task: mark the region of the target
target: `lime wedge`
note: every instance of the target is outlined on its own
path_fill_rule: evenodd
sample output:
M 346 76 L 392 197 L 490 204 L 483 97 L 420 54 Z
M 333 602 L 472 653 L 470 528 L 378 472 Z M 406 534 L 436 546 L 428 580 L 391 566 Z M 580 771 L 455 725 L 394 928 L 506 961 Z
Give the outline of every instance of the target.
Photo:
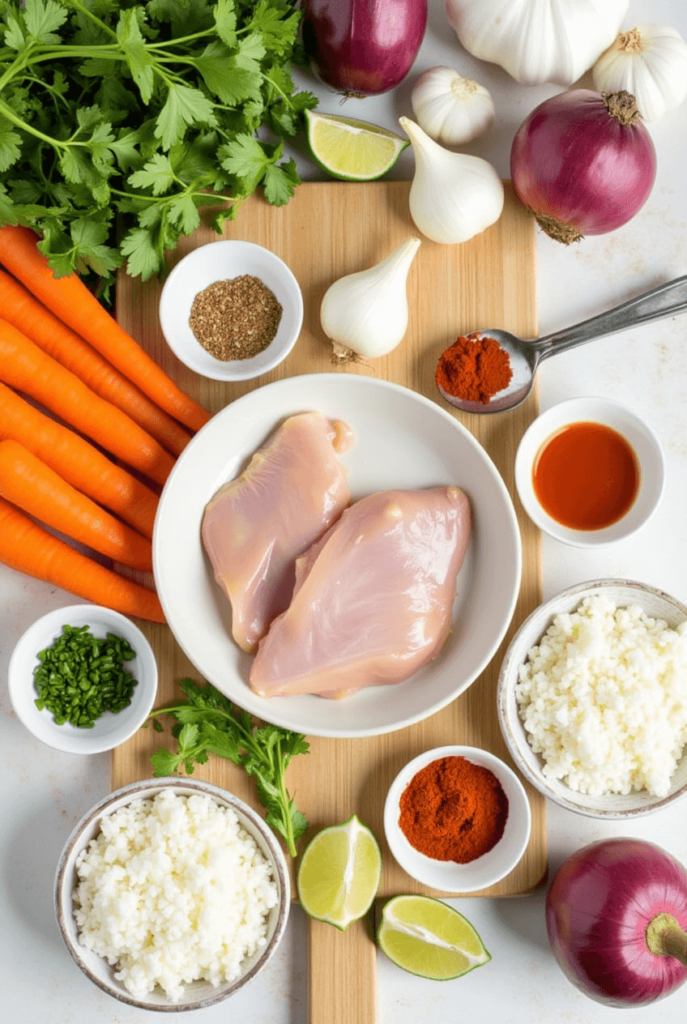
M 297 876 L 297 885 L 300 902 L 305 912 L 314 918 L 334 925 L 343 931 L 352 922 L 362 917 L 370 908 L 378 889 L 381 876 L 381 852 L 373 833 L 355 815 L 342 824 L 323 829 L 311 841 L 303 853 Z
M 491 958 L 478 934 L 466 918 L 447 904 L 430 897 L 418 895 L 401 895 L 391 899 L 384 906 L 377 936 L 378 944 L 387 957 L 404 970 L 419 976 L 436 980 L 454 979 L 488 962 Z
M 401 152 L 409 145 L 409 141 L 387 130 L 367 122 L 336 115 L 321 114 L 309 109 L 306 113 L 307 123 L 307 138 L 311 154 L 320 167 L 334 177 L 352 181 L 367 181 L 379 178 L 395 164 Z

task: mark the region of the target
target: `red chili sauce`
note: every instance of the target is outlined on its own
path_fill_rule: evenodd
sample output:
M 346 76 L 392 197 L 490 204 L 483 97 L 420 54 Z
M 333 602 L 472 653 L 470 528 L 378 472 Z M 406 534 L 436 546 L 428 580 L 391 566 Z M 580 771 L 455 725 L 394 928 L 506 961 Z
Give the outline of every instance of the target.
M 562 525 L 571 529 L 592 531 L 605 528 L 618 521 L 630 508 L 637 494 L 639 483 L 639 466 L 634 450 L 621 434 L 606 425 L 593 422 L 577 422 L 562 428 L 544 442 L 534 461 L 532 479 L 535 495 L 545 512 Z

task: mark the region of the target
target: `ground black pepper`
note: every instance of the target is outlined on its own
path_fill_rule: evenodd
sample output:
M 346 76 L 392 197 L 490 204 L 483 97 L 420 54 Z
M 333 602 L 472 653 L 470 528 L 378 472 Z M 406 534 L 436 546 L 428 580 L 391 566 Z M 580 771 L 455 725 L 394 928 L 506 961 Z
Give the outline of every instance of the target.
M 214 282 L 195 296 L 192 306 L 189 323 L 194 335 L 201 345 L 216 358 L 225 361 L 251 358 L 266 349 L 277 333 L 283 310 L 273 293 L 257 276 L 243 275 L 232 279 Z

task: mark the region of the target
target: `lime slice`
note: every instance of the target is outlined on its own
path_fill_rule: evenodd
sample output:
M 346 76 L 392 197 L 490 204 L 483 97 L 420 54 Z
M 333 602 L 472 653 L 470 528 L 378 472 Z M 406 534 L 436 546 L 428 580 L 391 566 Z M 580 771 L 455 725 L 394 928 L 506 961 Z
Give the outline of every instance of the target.
M 389 959 L 403 969 L 416 975 L 436 980 L 454 979 L 488 962 L 491 958 L 478 934 L 468 920 L 456 910 L 441 901 L 422 895 L 402 895 L 391 899 L 384 906 L 377 937 L 379 946 Z
M 367 181 L 379 178 L 395 164 L 401 152 L 409 145 L 409 141 L 387 130 L 367 122 L 335 115 L 322 114 L 308 110 L 306 114 L 307 122 L 307 140 L 313 157 L 320 167 L 334 177 L 352 181 Z
M 343 931 L 352 922 L 362 917 L 369 909 L 378 890 L 381 874 L 381 855 L 379 846 L 372 832 L 355 815 L 342 824 L 323 829 L 311 841 L 303 853 L 296 882 L 302 908 L 313 918 L 332 924 Z

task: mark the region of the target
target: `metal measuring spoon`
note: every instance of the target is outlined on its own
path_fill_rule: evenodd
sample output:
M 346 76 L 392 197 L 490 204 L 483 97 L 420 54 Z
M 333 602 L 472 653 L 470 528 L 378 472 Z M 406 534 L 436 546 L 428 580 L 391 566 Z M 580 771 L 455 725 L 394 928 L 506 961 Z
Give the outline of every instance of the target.
M 583 322 L 538 339 L 525 340 L 501 329 L 475 331 L 468 335 L 469 339 L 494 338 L 509 355 L 512 372 L 512 378 L 508 386 L 485 403 L 463 400 L 448 393 L 439 386 L 439 391 L 448 403 L 464 412 L 473 413 L 491 413 L 513 409 L 527 399 L 532 389 L 537 368 L 544 359 L 596 339 L 687 310 L 687 274 L 669 282 Z

